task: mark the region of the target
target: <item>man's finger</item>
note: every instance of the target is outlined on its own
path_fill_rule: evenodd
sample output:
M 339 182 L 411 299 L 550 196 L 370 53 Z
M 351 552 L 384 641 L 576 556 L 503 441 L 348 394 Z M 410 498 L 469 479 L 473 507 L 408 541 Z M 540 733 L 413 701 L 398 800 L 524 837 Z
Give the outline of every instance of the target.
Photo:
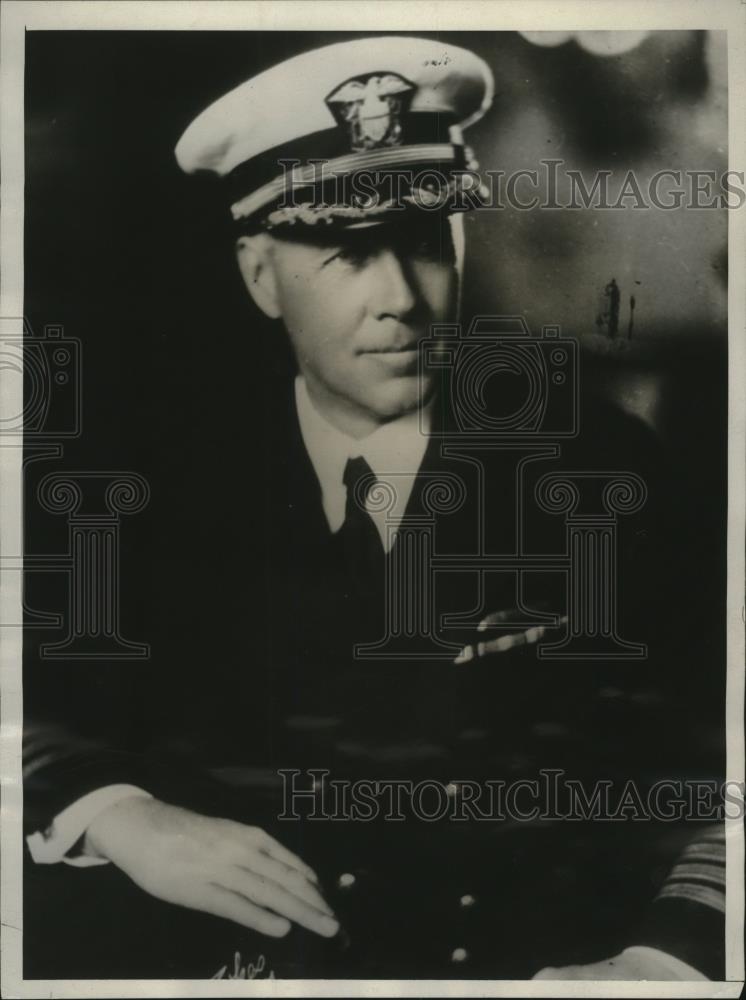
M 237 923 L 271 937 L 284 937 L 289 931 L 292 925 L 287 919 L 265 910 L 251 902 L 242 895 L 214 883 L 210 883 L 208 892 L 200 901 L 199 908 L 214 915 L 232 920 Z
M 492 626 L 496 626 L 504 624 L 510 624 L 512 621 L 519 622 L 526 612 L 516 607 L 499 610 L 489 614 L 478 624 L 477 631 L 481 632 Z M 545 601 L 540 601 L 533 604 L 533 609 L 538 612 L 547 611 L 549 604 Z
M 479 632 L 485 631 L 488 627 L 503 624 L 513 619 L 520 617 L 520 613 L 517 608 L 512 608 L 493 612 L 487 615 L 478 625 L 477 630 Z
M 476 657 L 481 657 L 496 653 L 501 653 L 523 645 L 535 644 L 551 629 L 567 623 L 567 616 L 562 616 L 558 621 L 557 626 L 538 625 L 517 633 L 513 633 L 477 643 L 476 646 L 468 646 L 464 648 L 453 662 L 459 664 L 468 662 Z
M 332 917 L 287 891 L 284 887 L 269 879 L 242 868 L 234 867 L 223 877 L 230 880 L 225 887 L 240 893 L 252 902 L 294 922 L 324 937 L 333 937 L 339 929 L 339 923 Z
M 495 652 L 503 652 L 519 646 L 536 643 L 546 632 L 546 626 L 536 626 L 524 631 L 498 637 L 477 644 L 477 656 L 483 656 Z
M 462 664 L 473 660 L 475 656 L 480 658 L 491 654 L 505 652 L 513 648 L 530 643 L 534 643 L 538 641 L 546 630 L 543 626 L 538 626 L 525 632 L 501 636 L 492 640 L 482 641 L 473 646 L 466 646 L 454 660 L 454 664 Z
M 545 967 L 534 975 L 531 979 L 536 980 L 548 980 L 561 979 L 565 978 L 561 973 L 560 968 L 550 967 Z
M 540 980 L 553 979 L 556 971 L 553 967 L 545 967 L 535 974 L 532 978 L 534 980 Z
M 277 861 L 297 870 L 303 874 L 314 883 L 318 884 L 319 880 L 313 869 L 292 852 L 283 846 L 266 832 L 258 846 L 261 851 Z
M 268 879 L 280 885 L 289 892 L 319 910 L 333 917 L 333 912 L 321 894 L 303 873 L 258 851 L 253 851 L 246 861 L 239 864 L 240 867 L 257 875 Z

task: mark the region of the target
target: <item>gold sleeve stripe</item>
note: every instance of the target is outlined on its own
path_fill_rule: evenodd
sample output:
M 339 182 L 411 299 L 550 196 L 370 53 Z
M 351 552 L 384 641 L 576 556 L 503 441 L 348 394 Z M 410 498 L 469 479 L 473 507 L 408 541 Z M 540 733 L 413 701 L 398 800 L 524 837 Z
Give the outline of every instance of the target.
M 687 882 L 683 883 L 673 882 L 666 884 L 658 894 L 657 899 L 678 898 L 695 902 L 709 907 L 721 913 L 725 913 L 725 895 L 722 890 L 699 884 Z

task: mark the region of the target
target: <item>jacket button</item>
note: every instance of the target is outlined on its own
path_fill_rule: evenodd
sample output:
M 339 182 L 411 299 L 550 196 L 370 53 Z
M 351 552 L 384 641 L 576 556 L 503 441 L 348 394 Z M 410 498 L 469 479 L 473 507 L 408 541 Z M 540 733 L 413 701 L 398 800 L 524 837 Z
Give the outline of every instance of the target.
M 469 955 L 466 949 L 462 947 L 457 947 L 459 948 L 454 949 L 451 955 L 451 961 L 454 963 L 462 963 L 468 960 Z
M 476 898 L 471 894 L 467 893 L 460 897 L 459 902 L 460 907 L 465 908 L 469 908 L 473 906 L 476 902 Z
M 337 880 L 337 886 L 341 889 L 350 889 L 355 885 L 356 879 L 354 875 L 350 873 L 342 873 Z

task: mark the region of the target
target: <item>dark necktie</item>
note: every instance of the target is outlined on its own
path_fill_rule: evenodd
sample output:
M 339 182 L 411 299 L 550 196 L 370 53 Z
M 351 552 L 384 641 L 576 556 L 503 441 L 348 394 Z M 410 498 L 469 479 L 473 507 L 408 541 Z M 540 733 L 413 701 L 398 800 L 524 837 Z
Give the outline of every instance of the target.
M 347 460 L 343 480 L 347 493 L 344 523 L 337 534 L 343 551 L 348 572 L 351 578 L 364 590 L 374 589 L 383 584 L 384 550 L 379 533 L 371 517 L 365 508 L 365 501 L 376 480 L 370 466 L 362 456 Z

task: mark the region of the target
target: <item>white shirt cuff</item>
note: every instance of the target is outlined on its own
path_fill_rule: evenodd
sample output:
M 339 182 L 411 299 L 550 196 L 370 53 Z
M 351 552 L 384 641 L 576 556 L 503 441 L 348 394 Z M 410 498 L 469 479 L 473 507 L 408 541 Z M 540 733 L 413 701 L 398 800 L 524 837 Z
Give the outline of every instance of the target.
M 664 980 L 689 981 L 709 981 L 707 977 L 693 967 L 669 954 L 651 947 L 639 945 L 626 948 L 622 954 L 632 956 L 645 961 L 646 967 L 650 969 L 650 975 L 645 978 L 656 979 L 655 971 L 659 970 L 661 974 L 660 978 Z
M 92 821 L 105 809 L 118 802 L 131 797 L 152 797 L 149 793 L 135 786 L 126 784 L 115 784 L 103 787 L 83 796 L 56 816 L 49 827 L 45 831 L 32 833 L 26 839 L 33 861 L 38 864 L 52 864 L 61 862 L 78 867 L 84 867 L 107 864 L 108 859 L 86 855 L 66 856 L 70 850 L 85 832 Z

